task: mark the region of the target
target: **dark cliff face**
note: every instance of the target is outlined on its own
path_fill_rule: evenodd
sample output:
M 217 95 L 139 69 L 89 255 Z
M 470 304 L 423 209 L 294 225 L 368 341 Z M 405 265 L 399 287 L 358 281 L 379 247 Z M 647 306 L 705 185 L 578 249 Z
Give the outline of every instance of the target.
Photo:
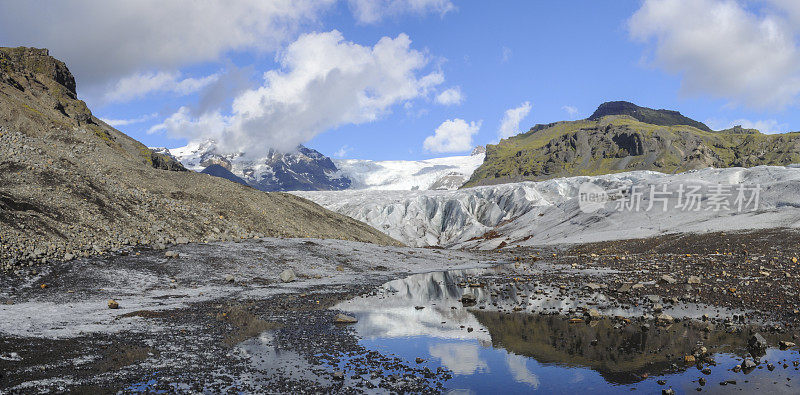
M 24 74 L 32 72 L 38 73 L 56 82 L 67 89 L 75 99 L 76 91 L 76 84 L 74 78 L 64 63 L 49 56 L 49 51 L 46 49 L 42 49 L 22 47 L 14 48 L 0 48 L 0 68 L 15 72 Z
M 598 120 L 605 116 L 618 115 L 625 115 L 630 116 L 642 122 L 654 125 L 667 126 L 685 125 L 694 127 L 701 130 L 708 131 L 712 131 L 707 125 L 684 116 L 678 111 L 660 109 L 658 110 L 639 106 L 630 102 L 622 101 L 613 101 L 601 104 L 593 114 L 587 119 L 592 120 Z

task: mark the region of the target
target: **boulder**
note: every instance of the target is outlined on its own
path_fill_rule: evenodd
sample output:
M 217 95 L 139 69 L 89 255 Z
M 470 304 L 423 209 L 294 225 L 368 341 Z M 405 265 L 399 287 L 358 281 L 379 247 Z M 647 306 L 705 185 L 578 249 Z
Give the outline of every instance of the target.
M 340 313 L 338 314 L 337 314 L 334 320 L 336 324 L 337 323 L 347 324 L 354 323 L 358 322 L 357 318 Z
M 296 281 L 297 278 L 295 272 L 291 269 L 286 269 L 280 273 L 280 280 L 285 283 L 292 282 Z

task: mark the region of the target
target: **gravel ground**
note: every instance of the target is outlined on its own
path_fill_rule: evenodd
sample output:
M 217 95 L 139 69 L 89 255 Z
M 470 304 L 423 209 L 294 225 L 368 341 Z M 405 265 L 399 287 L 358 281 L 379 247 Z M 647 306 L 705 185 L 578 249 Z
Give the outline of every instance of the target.
M 178 245 L 163 251 L 131 249 L 126 254 L 103 258 L 95 257 L 51 266 L 24 275 L 0 278 L 0 372 L 0 392 L 41 390 L 103 392 L 123 390 L 154 390 L 307 392 L 375 387 L 397 390 L 435 391 L 447 377 L 447 371 L 431 372 L 395 358 L 363 350 L 349 327 L 333 323 L 337 312 L 328 309 L 335 303 L 368 292 L 388 280 L 413 273 L 469 267 L 485 267 L 498 263 L 502 255 L 373 245 L 365 243 L 310 239 L 266 239 L 239 242 Z M 349 363 L 402 374 L 373 384 L 336 377 L 335 365 L 347 354 Z M 280 274 L 292 268 L 297 280 L 283 283 Z M 119 303 L 119 309 L 107 308 L 109 298 Z M 306 367 L 298 377 L 296 364 Z
M 453 291 L 478 295 L 474 305 L 419 306 L 433 314 L 437 307 L 456 316 L 430 318 L 432 327 L 471 311 L 470 323 L 486 328 L 473 333 L 512 351 L 557 359 L 581 347 L 596 361 L 604 361 L 590 340 L 599 338 L 609 351 L 634 339 L 648 327 L 651 333 L 642 358 L 618 352 L 636 368 L 613 373 L 618 380 L 634 383 L 640 375 L 684 369 L 682 359 L 694 351 L 695 342 L 704 339 L 712 349 L 742 348 L 753 333 L 762 333 L 773 348 L 781 341 L 797 342 L 798 328 L 790 294 L 797 291 L 796 280 L 764 280 L 790 270 L 797 233 L 778 230 L 743 234 L 687 236 L 539 249 L 509 249 L 492 252 L 478 252 L 379 246 L 366 243 L 311 239 L 266 239 L 171 246 L 165 251 L 134 249 L 109 257 L 92 257 L 0 279 L 0 392 L 49 390 L 99 392 L 169 390 L 173 391 L 318 392 L 441 392 L 453 373 L 363 348 L 355 326 L 335 323 L 337 314 L 357 312 L 341 302 L 383 295 L 383 283 L 416 294 L 448 294 L 434 286 L 451 277 Z M 513 333 L 539 327 L 535 345 L 522 342 Z M 296 281 L 284 282 L 279 278 L 285 269 L 293 269 Z M 391 299 L 378 299 L 373 311 L 391 306 Z M 572 341 L 565 334 L 576 332 L 586 341 Z M 687 284 L 690 275 L 701 277 L 700 284 Z M 108 309 L 109 298 L 119 303 L 119 309 Z M 675 278 L 675 283 L 659 281 L 664 274 Z M 392 328 L 413 324 L 402 318 Z M 623 283 L 631 283 L 631 291 L 618 291 Z M 432 273 L 422 280 L 414 273 Z M 467 328 L 442 328 L 467 333 Z

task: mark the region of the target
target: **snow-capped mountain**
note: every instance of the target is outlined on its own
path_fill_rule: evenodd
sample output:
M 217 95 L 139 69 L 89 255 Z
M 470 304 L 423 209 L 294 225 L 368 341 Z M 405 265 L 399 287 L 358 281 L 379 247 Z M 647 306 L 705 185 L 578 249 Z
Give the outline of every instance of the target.
M 676 174 L 666 174 L 650 171 L 638 171 L 599 176 L 561 178 L 538 182 L 524 182 L 467 188 L 454 191 L 368 191 L 300 192 L 295 193 L 334 211 L 364 222 L 400 241 L 413 246 L 436 246 L 460 248 L 494 248 L 506 245 L 536 245 L 558 243 L 577 243 L 649 237 L 667 233 L 729 231 L 769 228 L 800 228 L 800 166 L 760 166 L 752 168 L 703 169 Z M 613 193 L 597 211 L 582 210 L 578 197 L 581 186 L 589 181 L 605 191 L 644 191 L 636 208 L 621 209 L 617 206 L 623 198 Z M 696 201 L 699 209 L 680 207 L 689 200 L 685 192 L 696 186 L 704 193 Z M 722 184 L 723 198 L 733 209 L 712 210 L 710 205 L 718 201 L 713 192 Z M 735 208 L 739 187 L 751 189 L 745 196 L 751 204 L 740 211 Z M 752 202 L 754 188 L 758 188 L 756 203 Z M 650 196 L 651 185 L 658 194 Z
M 243 154 L 218 154 L 215 142 L 211 140 L 190 143 L 186 146 L 167 150 L 162 148 L 156 150 L 157 152 L 168 153 L 177 159 L 188 169 L 200 172 L 212 165 L 218 165 L 245 181 L 248 185 L 263 191 L 294 191 L 339 190 L 349 188 L 352 182 L 347 177 L 337 174 L 338 170 L 331 159 L 314 150 L 300 145 L 295 152 L 283 153 L 271 150 L 266 157 L 255 159 L 246 158 Z
M 339 174 L 352 180 L 351 189 L 386 190 L 456 190 L 467 181 L 475 170 L 483 163 L 485 156 L 485 150 L 481 147 L 477 147 L 470 156 L 456 156 L 414 161 L 377 161 L 354 159 L 335 160 L 334 162 L 339 169 Z
M 467 181 L 475 170 L 482 164 L 486 153 L 483 147 L 476 147 L 470 156 L 456 156 L 416 161 L 378 161 L 355 159 L 332 160 L 319 152 L 300 145 L 295 152 L 283 154 L 272 150 L 265 158 L 250 159 L 241 154 L 219 154 L 214 141 L 206 140 L 199 142 L 193 142 L 183 147 L 169 149 L 163 148 L 152 148 L 155 152 L 167 155 L 179 161 L 188 169 L 200 172 L 216 164 L 214 174 L 223 173 L 217 166 L 222 167 L 254 188 L 265 191 L 322 191 L 352 189 L 391 190 L 456 190 Z

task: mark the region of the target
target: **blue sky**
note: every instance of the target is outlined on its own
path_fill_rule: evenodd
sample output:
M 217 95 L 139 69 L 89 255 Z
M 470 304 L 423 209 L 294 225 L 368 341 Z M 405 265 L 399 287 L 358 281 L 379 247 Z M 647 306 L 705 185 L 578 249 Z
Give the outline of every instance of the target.
M 289 2 L 274 0 L 275 8 L 241 5 L 241 11 L 195 10 L 178 17 L 173 10 L 142 6 L 134 10 L 87 0 L 71 2 L 69 10 L 51 10 L 53 21 L 39 17 L 39 27 L 13 29 L 39 6 L 59 7 L 53 4 L 1 4 L 0 41 L 5 45 L 45 46 L 69 64 L 78 79 L 79 93 L 101 119 L 116 120 L 117 128 L 150 146 L 178 147 L 195 138 L 227 139 L 231 150 L 302 143 L 327 155 L 369 159 L 418 159 L 468 153 L 470 146 L 487 144 L 540 123 L 587 117 L 602 101 L 627 100 L 648 107 L 675 109 L 716 129 L 742 123 L 769 132 L 797 130 L 798 56 L 796 37 L 800 9 L 791 2 L 776 0 L 738 2 L 729 0 L 567 1 L 483 1 L 409 0 Z M 82 26 L 81 6 L 89 7 L 109 21 L 106 29 L 120 30 L 101 40 L 104 29 L 63 39 L 63 32 Z M 395 73 L 394 61 L 376 55 L 381 39 L 399 63 L 409 61 L 404 73 Z M 447 90 L 460 92 L 460 99 L 443 105 L 436 97 Z M 280 22 L 264 24 L 255 18 L 260 11 Z M 518 109 L 500 132 L 506 110 Z M 129 21 L 138 14 L 153 20 L 135 24 Z M 204 17 L 221 26 L 197 26 Z M 371 66 L 349 60 L 363 56 Z M 270 71 L 276 76 L 266 83 L 263 74 Z M 241 104 L 235 112 L 231 107 L 236 99 Z

